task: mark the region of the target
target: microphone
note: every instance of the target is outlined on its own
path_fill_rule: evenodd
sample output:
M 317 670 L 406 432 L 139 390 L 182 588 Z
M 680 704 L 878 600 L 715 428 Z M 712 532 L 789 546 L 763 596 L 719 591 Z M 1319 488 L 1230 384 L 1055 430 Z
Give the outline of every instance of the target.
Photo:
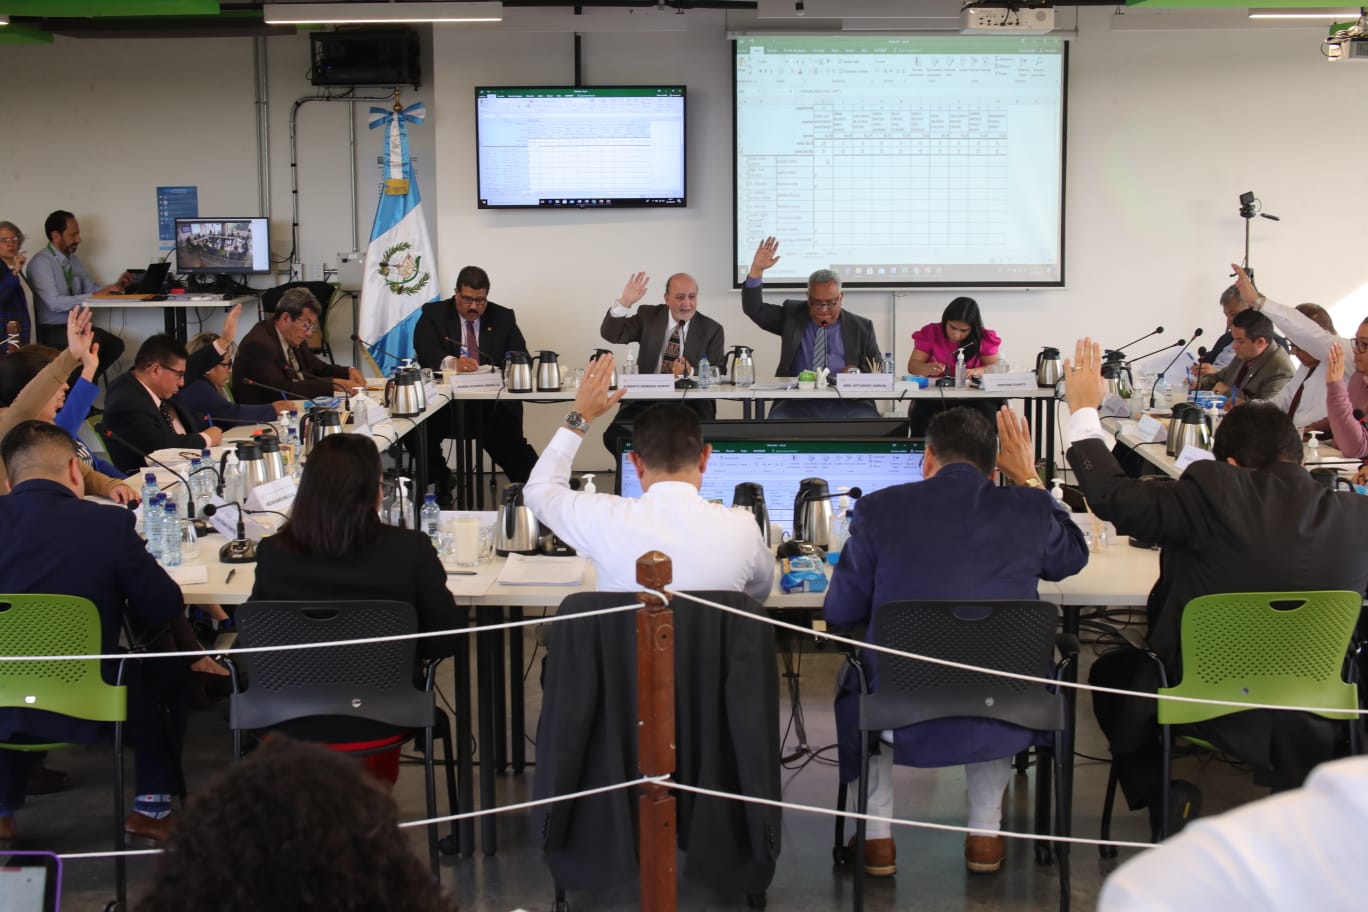
M 1199 327 L 1194 330 L 1191 338 L 1186 342 L 1172 360 L 1156 378 L 1155 383 L 1152 387 L 1150 402 L 1150 407 L 1153 408 L 1155 401 L 1155 391 L 1158 383 L 1176 363 L 1192 342 L 1203 334 L 1203 329 Z
M 469 348 L 460 341 L 448 336 L 442 336 L 443 340 L 455 346 L 458 352 L 463 349 L 469 352 Z M 493 363 L 493 360 L 489 353 L 482 349 L 477 349 L 477 362 L 482 363 Z
M 1197 353 L 1199 361 L 1205 359 L 1208 353 L 1208 349 L 1204 346 L 1198 346 Z
M 1164 332 L 1164 326 L 1157 326 L 1155 330 L 1129 342 L 1117 349 L 1108 351 L 1119 355 L 1124 355 L 1124 349 L 1146 339 Z M 1113 360 L 1110 357 L 1105 360 Z
M 195 510 L 193 492 L 188 479 L 182 474 L 154 457 L 148 452 L 133 444 L 108 428 L 105 422 L 98 422 L 94 427 L 95 431 L 104 438 L 114 441 L 144 458 L 150 463 L 162 468 L 169 472 L 185 486 L 187 493 L 186 501 L 187 515 L 195 526 L 197 534 L 208 530 L 203 521 L 197 518 Z
M 411 360 L 408 358 L 399 356 L 385 350 L 363 339 L 356 334 L 351 334 L 350 339 L 365 346 L 373 352 L 378 352 L 396 361 Z
M 288 390 L 266 384 L 251 378 L 242 378 L 245 385 L 263 388 L 275 392 L 280 393 L 283 399 L 303 399 L 307 397 L 297 395 Z
M 1184 345 L 1186 340 L 1181 338 L 1175 342 L 1125 362 L 1128 366 L 1136 362 L 1176 347 L 1180 347 Z
M 206 505 L 203 511 L 205 516 L 212 517 L 221 509 L 228 507 L 237 507 L 236 537 L 222 545 L 219 551 L 220 561 L 224 563 L 248 563 L 256 561 L 256 545 L 246 536 L 244 516 L 245 509 L 239 502 L 233 501 L 219 506 L 211 503 Z

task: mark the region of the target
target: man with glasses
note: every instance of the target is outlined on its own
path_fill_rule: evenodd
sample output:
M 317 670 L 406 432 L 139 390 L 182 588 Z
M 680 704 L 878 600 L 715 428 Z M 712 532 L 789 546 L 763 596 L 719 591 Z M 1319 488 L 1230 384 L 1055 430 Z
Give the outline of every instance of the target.
M 145 457 L 132 446 L 144 452 L 177 447 L 194 450 L 217 445 L 222 439 L 222 429 L 208 425 L 205 416 L 195 416 L 183 410 L 173 398 L 183 385 L 187 372 L 201 374 L 221 360 L 222 353 L 217 344 L 204 347 L 195 353 L 193 366 L 183 343 L 166 334 L 157 334 L 148 338 L 138 350 L 133 369 L 112 381 L 106 394 L 105 424 L 121 440 L 110 438 L 108 446 L 111 461 L 124 473 L 132 472 L 145 464 Z M 232 327 L 225 320 L 225 336 L 236 331 L 236 309 L 230 316 Z
M 807 300 L 785 300 L 781 306 L 763 301 L 762 278 L 764 271 L 779 261 L 778 241 L 770 236 L 759 244 L 742 290 L 742 310 L 759 328 L 781 336 L 780 358 L 775 376 L 792 377 L 805 370 L 819 371 L 825 367 L 831 374 L 851 370 L 882 369 L 883 357 L 872 322 L 866 318 L 842 311 L 843 295 L 839 276 L 830 269 L 820 269 L 809 275 Z M 853 418 L 878 417 L 878 411 L 871 402 L 860 400 L 817 401 L 788 400 L 777 403 L 771 411 L 771 418 Z
M 458 273 L 454 297 L 425 304 L 414 328 L 413 345 L 419 365 L 426 368 L 467 373 L 491 365 L 497 370 L 502 369 L 506 353 L 529 351 L 512 309 L 488 300 L 491 283 L 487 272 L 478 266 L 466 266 Z M 513 483 L 526 482 L 538 457 L 523 433 L 523 404 L 515 402 L 465 403 L 465 425 L 467 436 L 477 431 L 484 450 Z M 436 482 L 440 502 L 450 503 L 453 479 L 441 450 L 442 439 L 454 436 L 454 423 L 449 413 L 429 419 L 429 463 L 431 476 Z
M 125 271 L 115 283 L 101 286 L 91 279 L 76 254 L 81 238 L 80 227 L 74 215 L 64 209 L 50 213 L 43 226 L 48 243 L 32 256 L 28 264 L 27 276 L 35 295 L 35 313 L 38 323 L 38 341 L 60 349 L 65 343 L 67 313 L 93 294 L 119 294 L 132 280 L 131 274 Z M 98 346 L 99 365 L 96 374 L 97 379 L 124 353 L 125 345 L 118 336 L 97 327 L 92 327 Z
M 273 313 L 256 324 L 239 344 L 232 381 L 233 398 L 242 405 L 268 404 L 281 399 L 309 399 L 366 386 L 366 379 L 356 368 L 328 363 L 313 352 L 308 345 L 309 336 L 318 327 L 322 309 L 314 295 L 304 287 L 293 287 L 282 294 Z M 248 380 L 261 384 L 255 387 Z M 287 396 L 278 390 L 288 390 Z

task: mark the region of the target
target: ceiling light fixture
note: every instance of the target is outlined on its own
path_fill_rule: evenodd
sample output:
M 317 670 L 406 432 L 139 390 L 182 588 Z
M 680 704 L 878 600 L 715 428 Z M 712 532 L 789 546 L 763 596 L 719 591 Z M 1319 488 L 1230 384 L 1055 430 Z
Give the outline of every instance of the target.
M 1265 9 L 1250 9 L 1249 14 L 1249 19 L 1323 20 L 1340 21 L 1354 20 L 1359 17 L 1359 9 L 1322 9 L 1269 8 Z
M 297 4 L 269 3 L 264 5 L 263 16 L 265 23 L 273 25 L 433 23 L 459 23 L 502 22 L 502 2 L 398 2 L 394 3 L 309 3 Z

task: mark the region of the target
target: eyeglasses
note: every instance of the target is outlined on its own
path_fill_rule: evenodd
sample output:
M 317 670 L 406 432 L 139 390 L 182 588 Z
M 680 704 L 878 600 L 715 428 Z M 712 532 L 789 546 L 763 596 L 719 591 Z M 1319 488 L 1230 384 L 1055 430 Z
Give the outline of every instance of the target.
M 301 321 L 296 321 L 301 323 L 303 330 L 307 333 L 311 333 L 317 326 L 316 322 L 309 320 L 303 320 Z
M 0 236 L 0 244 L 18 244 L 22 243 L 22 238 L 15 236 Z
M 459 300 L 468 305 L 474 305 L 478 304 L 482 305 L 488 302 L 488 296 L 476 297 L 460 294 L 458 296 Z
M 220 362 L 218 366 L 226 368 L 231 368 L 234 363 L 234 358 L 225 358 Z
M 809 299 L 809 306 L 815 309 L 831 310 L 839 306 L 841 302 L 841 297 L 827 299 Z
M 164 363 L 159 363 L 159 366 L 163 369 L 175 375 L 180 379 L 184 379 L 186 372 L 185 370 L 177 370 Z
M 1368 340 L 1355 338 L 1353 341 L 1353 348 L 1356 353 L 1361 354 L 1368 351 Z

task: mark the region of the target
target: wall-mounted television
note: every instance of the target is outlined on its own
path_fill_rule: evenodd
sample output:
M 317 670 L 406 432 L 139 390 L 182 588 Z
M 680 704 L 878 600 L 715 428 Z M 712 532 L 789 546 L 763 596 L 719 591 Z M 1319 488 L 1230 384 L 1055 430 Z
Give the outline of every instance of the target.
M 178 273 L 188 275 L 241 275 L 270 273 L 269 219 L 265 217 L 197 217 L 175 219 L 175 246 Z
M 685 128 L 685 86 L 602 86 L 598 87 L 476 87 L 475 92 L 479 208 L 586 208 L 681 207 L 686 205 Z

